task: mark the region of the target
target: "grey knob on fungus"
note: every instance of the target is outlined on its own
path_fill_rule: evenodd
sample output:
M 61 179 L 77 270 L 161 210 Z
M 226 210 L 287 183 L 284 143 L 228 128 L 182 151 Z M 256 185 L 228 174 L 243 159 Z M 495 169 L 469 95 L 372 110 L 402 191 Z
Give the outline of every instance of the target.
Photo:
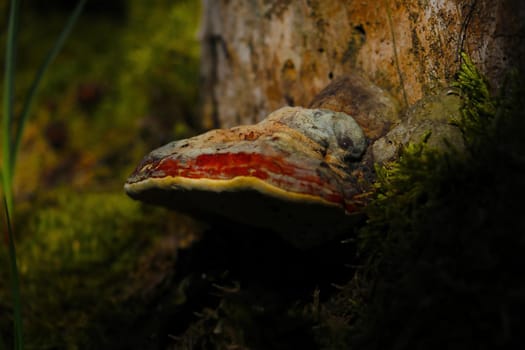
M 265 228 L 282 233 L 290 241 L 299 247 L 308 247 L 349 229 L 355 221 L 355 215 L 362 206 L 361 190 L 357 188 L 355 164 L 360 161 L 367 148 L 367 140 L 362 130 L 352 117 L 341 112 L 319 109 L 309 109 L 298 107 L 284 107 L 272 113 L 259 124 L 214 130 L 188 139 L 173 142 L 151 152 L 141 163 L 125 184 L 125 189 L 129 196 L 146 202 L 192 213 L 215 214 L 246 224 Z

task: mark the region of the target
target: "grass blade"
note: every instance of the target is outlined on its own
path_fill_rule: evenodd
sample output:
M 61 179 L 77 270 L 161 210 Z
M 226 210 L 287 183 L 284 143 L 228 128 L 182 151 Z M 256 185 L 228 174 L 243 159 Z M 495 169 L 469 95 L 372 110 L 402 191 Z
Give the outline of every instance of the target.
M 32 83 L 25 100 L 22 111 L 18 119 L 18 123 L 13 146 L 11 148 L 10 161 L 11 159 L 10 168 L 13 173 L 14 172 L 17 157 L 25 124 L 27 120 L 30 109 L 35 97 L 41 81 L 46 71 L 61 49 L 80 15 L 87 0 L 79 0 L 62 31 L 39 68 Z M 10 176 L 14 176 L 12 172 Z
M 2 183 L 7 211 L 8 213 L 12 213 L 12 207 L 13 203 L 12 196 L 12 170 L 9 166 L 12 164 L 11 155 L 11 147 L 12 143 L 10 130 L 12 130 L 13 118 L 13 107 L 15 87 L 14 82 L 16 55 L 16 50 L 19 4 L 18 0 L 12 0 L 10 6 L 7 33 L 7 38 L 5 60 L 5 71 L 4 80 L 3 103 L 2 134 Z
M 11 215 L 13 207 L 12 182 L 12 170 L 10 166 L 12 163 L 11 154 L 11 146 L 12 144 L 11 133 L 13 121 L 13 107 L 15 91 L 14 81 L 16 57 L 17 30 L 18 24 L 19 1 L 13 0 L 10 5 L 7 35 L 3 99 L 2 138 L 2 182 L 5 213 L 7 225 L 6 234 L 8 245 L 11 276 L 11 284 L 13 296 L 14 328 L 14 339 L 15 349 L 19 350 L 23 349 L 23 329 L 21 313 L 21 298 L 20 294 L 18 269 L 16 261 L 16 253 L 10 215 Z
M 13 212 L 13 199 L 12 186 L 18 151 L 25 124 L 27 120 L 30 108 L 42 79 L 49 66 L 59 52 L 77 20 L 87 0 L 79 0 L 58 38 L 39 68 L 24 102 L 23 108 L 18 120 L 16 131 L 13 139 L 14 126 L 13 109 L 15 90 L 14 80 L 15 74 L 18 16 L 20 4 L 18 0 L 12 0 L 10 6 L 7 34 L 3 99 L 3 112 L 1 136 L 2 156 L 1 182 L 3 191 L 3 196 L 7 226 L 6 235 L 8 245 L 11 276 L 11 285 L 13 296 L 14 328 L 14 339 L 15 349 L 20 350 L 24 348 L 20 285 L 16 254 L 11 216 Z M 0 338 L 0 348 L 6 348 L 3 342 Z
M 5 197 L 4 195 L 5 212 L 7 227 L 7 237 L 9 248 L 9 254 L 11 273 L 11 284 L 14 303 L 14 315 L 15 349 L 20 350 L 24 349 L 23 340 L 23 330 L 21 306 L 21 298 L 19 276 L 17 262 L 13 228 L 11 224 L 10 213 L 8 212 L 8 208 Z

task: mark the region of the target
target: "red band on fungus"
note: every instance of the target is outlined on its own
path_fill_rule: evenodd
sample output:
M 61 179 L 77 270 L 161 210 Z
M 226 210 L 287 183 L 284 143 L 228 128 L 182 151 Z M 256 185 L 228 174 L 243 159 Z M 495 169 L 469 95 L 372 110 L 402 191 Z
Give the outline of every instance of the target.
M 162 159 L 159 163 L 153 165 L 151 172 L 151 177 L 180 177 L 196 179 L 228 180 L 239 176 L 256 178 L 280 188 L 285 188 L 292 192 L 316 196 L 336 204 L 343 204 L 344 200 L 342 195 L 332 186 L 324 181 L 312 170 L 299 168 L 285 161 L 285 160 L 253 153 L 219 153 L 215 154 L 202 154 L 193 159 L 179 160 L 171 158 Z

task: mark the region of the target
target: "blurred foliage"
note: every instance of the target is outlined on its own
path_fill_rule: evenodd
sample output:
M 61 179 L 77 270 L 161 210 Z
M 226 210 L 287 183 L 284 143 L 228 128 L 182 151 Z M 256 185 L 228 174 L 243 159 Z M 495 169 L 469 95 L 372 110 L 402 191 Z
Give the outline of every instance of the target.
M 70 39 L 44 79 L 42 88 L 33 109 L 22 146 L 15 192 L 23 198 L 51 185 L 67 183 L 79 188 L 92 185 L 107 186 L 120 185 L 132 168 L 147 151 L 173 139 L 189 136 L 199 124 L 197 118 L 199 66 L 199 47 L 197 38 L 200 10 L 198 1 L 169 1 L 156 0 L 151 2 L 129 1 L 122 15 L 89 11 L 80 19 Z M 28 88 L 35 70 L 61 28 L 66 13 L 51 11 L 33 11 L 30 2 L 22 9 L 17 66 L 17 99 L 18 103 Z
M 183 239 L 191 241 L 196 228 L 179 217 L 174 218 L 165 211 L 144 207 L 126 197 L 122 190 L 125 179 L 141 158 L 153 148 L 173 139 L 190 135 L 198 124 L 197 115 L 199 56 L 197 33 L 200 11 L 200 1 L 133 1 L 121 2 L 121 6 L 101 6 L 99 1 L 88 2 L 87 9 L 44 79 L 27 124 L 19 157 L 15 189 L 17 208 L 15 219 L 22 288 L 26 342 L 27 348 L 129 348 L 139 344 L 134 337 L 124 340 L 122 331 L 137 328 L 135 336 L 147 341 L 156 328 L 162 327 L 160 319 L 141 325 L 141 320 L 150 317 L 152 298 L 164 293 L 172 274 L 176 250 L 173 242 Z M 58 34 L 72 4 L 66 1 L 35 2 L 27 1 L 22 4 L 18 47 L 15 109 L 20 110 L 22 99 L 40 62 Z M 12 312 L 9 300 L 7 264 L 0 264 L 0 331 L 3 340 L 10 341 Z M 7 13 L 7 1 L 0 1 L 0 13 Z M 7 261 L 6 249 L 0 249 L 0 261 Z M 5 33 L 0 31 L 0 45 L 5 46 Z
M 86 343 L 86 327 L 100 327 L 90 323 L 95 315 L 103 311 L 115 310 L 116 306 L 115 299 L 130 270 L 135 264 L 142 245 L 153 239 L 132 229 L 141 215 L 138 204 L 125 200 L 120 194 L 97 194 L 63 193 L 54 195 L 41 204 L 43 208 L 26 217 L 16 217 L 21 224 L 17 228 L 20 233 L 32 235 L 18 243 L 18 251 L 24 306 L 25 331 L 27 348 L 36 348 L 45 349 Z M 2 329 L 9 329 L 6 324 L 2 324 Z M 6 277 L 2 270 L 2 280 Z
M 163 219 L 164 213 L 160 210 L 144 212 L 139 203 L 131 201 L 120 193 L 80 193 L 76 191 L 64 190 L 53 193 L 34 206 L 36 212 L 17 217 L 18 231 L 32 234 L 18 244 L 19 263 L 24 304 L 26 349 L 38 349 L 92 347 L 107 345 L 114 324 L 100 321 L 109 318 L 122 322 L 121 318 L 128 318 L 130 324 L 135 321 L 134 317 L 142 312 L 136 308 L 145 308 L 145 300 L 138 299 L 132 308 L 125 304 L 130 295 L 136 295 L 134 273 L 140 269 L 140 264 L 151 263 L 144 260 L 166 233 L 166 228 Z M 159 286 L 147 284 L 147 279 L 140 281 L 141 290 Z M 9 329 L 7 318 L 2 318 L 1 329 Z M 6 290 L 0 289 L 2 300 L 8 300 Z M 2 281 L 7 278 L 6 271 L 0 270 Z M 0 302 L 0 309 L 8 306 Z

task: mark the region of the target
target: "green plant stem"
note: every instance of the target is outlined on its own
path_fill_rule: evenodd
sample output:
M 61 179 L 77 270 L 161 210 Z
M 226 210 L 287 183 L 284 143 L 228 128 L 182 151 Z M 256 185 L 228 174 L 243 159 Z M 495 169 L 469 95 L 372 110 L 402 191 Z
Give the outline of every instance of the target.
M 15 88 L 14 83 L 16 46 L 19 3 L 17 0 L 13 0 L 10 7 L 9 18 L 7 33 L 7 37 L 5 61 L 5 68 L 4 87 L 3 100 L 4 114 L 2 120 L 2 183 L 4 194 L 7 213 L 11 214 L 13 206 L 12 189 L 12 170 L 9 166 L 12 164 L 11 155 L 11 146 L 12 144 L 10 131 L 12 130 L 13 116 L 13 105 Z
M 32 103 L 35 97 L 41 81 L 46 71 L 61 49 L 80 15 L 87 0 L 79 0 L 73 11 L 69 17 L 67 22 L 53 46 L 48 53 L 45 59 L 40 66 L 36 74 L 25 100 L 22 111 L 18 119 L 18 125 L 13 145 L 11 148 L 10 161 L 10 168 L 12 172 L 11 177 L 14 176 L 17 156 L 19 150 L 24 129 Z
M 4 114 L 2 120 L 2 184 L 4 195 L 3 194 L 6 220 L 7 224 L 6 233 L 8 243 L 9 257 L 11 273 L 11 284 L 13 295 L 14 329 L 14 339 L 15 349 L 23 349 L 23 329 L 21 313 L 21 301 L 19 285 L 19 278 L 11 219 L 13 204 L 12 184 L 11 153 L 11 148 L 12 142 L 10 133 L 12 129 L 13 119 L 13 107 L 15 87 L 14 82 L 16 55 L 16 50 L 18 19 L 19 3 L 17 0 L 12 0 L 10 7 L 6 48 L 4 85 L 3 102 Z
M 16 250 L 14 240 L 14 231 L 11 220 L 14 207 L 13 198 L 13 181 L 17 156 L 26 121 L 33 101 L 42 79 L 49 66 L 60 50 L 78 18 L 87 0 L 79 0 L 60 35 L 39 68 L 26 97 L 17 125 L 16 132 L 13 140 L 14 124 L 13 106 L 15 93 L 14 77 L 15 73 L 17 33 L 19 6 L 19 0 L 12 0 L 10 5 L 5 60 L 4 90 L 3 97 L 2 140 L 2 165 L 1 180 L 7 226 L 6 233 L 8 245 L 11 276 L 11 284 L 13 296 L 14 322 L 14 339 L 15 349 L 20 350 L 24 348 L 19 274 L 16 258 Z
M 14 303 L 14 315 L 15 349 L 20 350 L 24 349 L 23 340 L 23 329 L 21 309 L 21 300 L 20 285 L 15 246 L 13 228 L 11 224 L 10 214 L 8 211 L 7 203 L 5 203 L 5 195 L 4 200 L 6 213 L 7 231 L 7 237 L 9 249 L 9 253 L 11 274 L 11 284 Z

